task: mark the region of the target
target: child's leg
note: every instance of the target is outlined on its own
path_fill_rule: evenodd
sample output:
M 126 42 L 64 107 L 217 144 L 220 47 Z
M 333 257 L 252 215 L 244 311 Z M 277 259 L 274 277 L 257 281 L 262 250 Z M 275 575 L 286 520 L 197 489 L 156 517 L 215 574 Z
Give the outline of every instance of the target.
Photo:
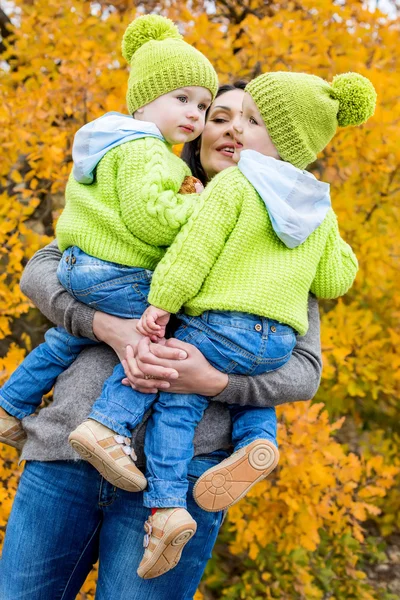
M 192 339 L 187 339 L 201 350 L 209 361 L 219 370 L 244 375 L 255 375 L 280 368 L 289 359 L 296 340 L 293 330 L 288 326 L 263 318 L 243 313 L 210 312 L 191 320 L 187 325 L 199 328 L 200 333 Z M 276 417 L 274 408 L 263 409 L 251 407 L 229 406 L 232 418 L 234 454 L 223 461 L 219 466 L 208 471 L 198 481 L 194 492 L 196 501 L 203 509 L 211 511 L 224 509 L 232 505 L 244 496 L 256 482 L 266 477 L 277 465 L 279 458 L 276 440 Z
M 232 441 L 234 445 L 234 453 L 214 468 L 208 470 L 198 481 L 194 490 L 195 501 L 205 510 L 210 511 L 219 511 L 228 508 L 245 496 L 254 484 L 268 476 L 278 464 L 279 458 L 276 437 L 277 422 L 275 408 L 259 408 L 247 406 L 245 407 L 230 405 L 229 408 L 232 420 Z
M 235 451 L 257 439 L 264 439 L 268 440 L 277 446 L 277 426 L 276 411 L 274 407 L 267 408 L 262 408 L 250 406 L 228 405 L 232 422 L 232 442 Z
M 145 440 L 145 450 L 147 465 L 148 491 L 144 495 L 144 505 L 149 508 L 155 508 L 186 507 L 186 496 L 188 487 L 187 474 L 188 465 L 193 456 L 193 440 L 195 428 L 201 419 L 208 404 L 207 398 L 199 395 L 177 394 L 161 392 L 153 408 L 153 412 L 147 424 Z
M 131 430 L 142 420 L 144 414 L 154 401 L 156 395 L 147 395 L 136 392 L 129 387 L 123 386 L 121 382 L 125 375 L 120 363 L 104 385 L 100 396 L 93 406 L 89 418 L 70 434 L 69 441 L 76 451 L 96 468 L 110 483 L 127 491 L 136 491 L 144 489 L 146 485 L 146 479 L 134 464 L 134 453 L 130 445 Z M 139 318 L 148 305 L 147 300 L 152 273 L 145 269 L 126 266 L 101 260 L 85 253 L 77 247 L 70 247 L 64 253 L 58 269 L 58 277 L 63 286 L 78 300 L 103 312 L 127 319 Z
M 145 450 L 147 462 L 148 491 L 144 493 L 144 505 L 152 509 L 152 515 L 144 526 L 148 535 L 143 558 L 138 569 L 139 576 L 147 579 L 159 576 L 176 566 L 179 561 L 184 547 L 194 534 L 198 526 L 186 509 L 186 499 L 188 488 L 187 473 L 189 464 L 193 456 L 193 439 L 195 428 L 200 420 L 208 403 L 205 397 L 198 395 L 170 394 L 162 392 L 153 408 L 153 413 L 147 425 L 145 441 Z
M 41 344 L 31 352 L 14 372 L 0 391 L 0 406 L 16 418 L 21 419 L 33 413 L 40 404 L 43 396 L 51 390 L 58 375 L 69 367 L 83 348 L 98 343 L 86 338 L 74 338 L 64 328 L 58 327 L 45 332 L 45 342 Z
M 113 374 L 106 380 L 100 397 L 94 404 L 87 420 L 77 427 L 69 436 L 69 442 L 78 453 L 101 473 L 106 480 L 117 487 L 132 492 L 143 490 L 146 486 L 146 479 L 141 471 L 135 465 L 136 456 L 130 444 L 131 432 L 142 420 L 145 413 L 151 406 L 156 398 L 156 394 L 143 394 L 134 390 L 130 387 L 122 385 L 121 381 L 125 376 L 122 365 L 118 364 L 114 369 Z

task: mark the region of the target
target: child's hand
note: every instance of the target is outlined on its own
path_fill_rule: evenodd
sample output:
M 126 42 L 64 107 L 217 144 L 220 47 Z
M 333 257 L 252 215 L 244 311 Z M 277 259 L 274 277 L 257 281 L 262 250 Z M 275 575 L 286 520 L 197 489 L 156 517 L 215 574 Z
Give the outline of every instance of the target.
M 156 335 L 156 339 L 165 337 L 165 330 L 170 318 L 170 313 L 154 306 L 150 305 L 142 315 L 137 325 L 137 329 L 142 335 L 146 335 L 152 338 Z
M 204 191 L 204 187 L 203 184 L 199 181 L 194 183 L 196 193 L 200 194 Z

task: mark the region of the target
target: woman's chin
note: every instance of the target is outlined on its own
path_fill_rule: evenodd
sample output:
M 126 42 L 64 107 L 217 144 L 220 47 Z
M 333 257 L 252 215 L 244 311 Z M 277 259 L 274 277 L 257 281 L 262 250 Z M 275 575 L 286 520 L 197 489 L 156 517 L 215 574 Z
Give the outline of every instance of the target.
M 233 155 L 226 155 L 219 153 L 219 154 L 215 162 L 214 167 L 215 172 L 218 173 L 230 167 L 235 166 L 236 166 L 236 163 L 233 158 Z

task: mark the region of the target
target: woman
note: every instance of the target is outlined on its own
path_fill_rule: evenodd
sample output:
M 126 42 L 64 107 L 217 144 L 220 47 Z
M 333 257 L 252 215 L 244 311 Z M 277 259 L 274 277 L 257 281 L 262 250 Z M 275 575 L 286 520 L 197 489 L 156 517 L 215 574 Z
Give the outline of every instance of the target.
M 53 322 L 61 324 L 71 333 L 100 340 L 108 344 L 85 349 L 69 370 L 59 377 L 54 390 L 54 402 L 35 417 L 28 417 L 24 423 L 28 438 L 21 458 L 27 461 L 15 499 L 7 530 L 0 567 L 0 599 L 71 600 L 75 598 L 94 562 L 99 558 L 99 572 L 96 600 L 108 600 L 115 598 L 161 600 L 170 597 L 172 588 L 174 600 L 189 600 L 194 594 L 212 550 L 222 519 L 222 514 L 204 512 L 194 503 L 190 488 L 188 509 L 198 523 L 197 533 L 187 545 L 179 565 L 162 577 L 145 581 L 137 576 L 136 569 L 142 555 L 143 523 L 149 514 L 142 504 L 142 494 L 125 492 L 112 487 L 86 462 L 78 461 L 67 441 L 68 434 L 86 417 L 105 380 L 111 373 L 118 356 L 123 359 L 127 345 L 135 346 L 136 360 L 128 350 L 126 368 L 131 384 L 142 391 L 165 389 L 175 392 L 197 393 L 213 397 L 195 435 L 195 456 L 188 470 L 191 486 L 203 472 L 227 456 L 230 443 L 230 421 L 226 403 L 272 406 L 285 402 L 311 398 L 318 388 L 321 365 L 318 310 L 315 300 L 310 299 L 309 328 L 307 335 L 299 339 L 290 363 L 290 380 L 285 367 L 272 373 L 255 377 L 227 376 L 212 368 L 197 349 L 173 339 L 164 348 L 151 344 L 136 333 L 134 322 L 118 319 L 77 303 L 59 284 L 55 273 L 61 256 L 53 242 L 35 255 L 26 268 L 21 284 L 22 289 Z M 244 85 L 222 87 L 210 110 L 201 143 L 185 150 L 184 155 L 195 173 L 205 181 L 225 168 L 232 166 L 233 126 L 240 117 Z M 138 453 L 138 466 L 143 467 L 143 440 L 145 423 L 134 432 L 133 443 Z

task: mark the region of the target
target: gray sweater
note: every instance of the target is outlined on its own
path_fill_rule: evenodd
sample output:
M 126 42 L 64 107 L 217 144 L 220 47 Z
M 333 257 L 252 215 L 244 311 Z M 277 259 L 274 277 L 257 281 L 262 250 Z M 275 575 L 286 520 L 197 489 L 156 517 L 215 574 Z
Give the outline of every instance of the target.
M 309 330 L 305 336 L 299 337 L 291 359 L 279 370 L 253 377 L 229 375 L 229 383 L 225 390 L 211 401 L 196 431 L 194 440 L 195 454 L 205 454 L 221 448 L 229 448 L 231 440 L 231 426 L 227 403 L 270 408 L 288 402 L 311 399 L 318 389 L 321 371 L 318 305 L 316 299 L 310 296 L 309 303 Z M 118 360 L 112 349 L 103 343 L 84 350 L 70 368 L 58 377 L 54 390 L 54 398 L 51 404 L 34 415 L 25 418 L 23 423 L 28 436 L 20 460 L 38 460 L 45 461 L 77 459 L 77 455 L 67 442 L 68 434 L 89 415 L 91 406 L 100 393 L 104 382 L 111 374 Z M 58 281 L 56 273 L 61 256 L 55 241 L 35 254 L 26 267 L 21 280 L 21 289 L 50 321 L 65 328 L 72 335 L 96 339 L 92 329 L 94 310 L 78 302 L 68 294 Z M 149 412 L 144 421 L 134 430 L 132 442 L 138 455 L 138 466 L 144 466 L 143 448 L 145 425 Z

